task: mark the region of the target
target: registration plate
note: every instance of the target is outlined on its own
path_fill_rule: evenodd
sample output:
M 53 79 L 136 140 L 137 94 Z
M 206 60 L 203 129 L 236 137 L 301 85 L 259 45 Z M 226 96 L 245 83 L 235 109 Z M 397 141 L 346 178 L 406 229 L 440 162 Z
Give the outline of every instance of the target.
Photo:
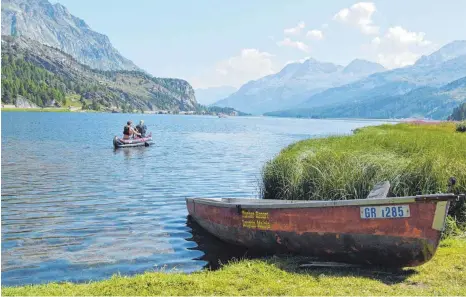
M 399 218 L 410 217 L 410 212 L 409 205 L 392 205 L 388 206 L 374 206 L 360 207 L 360 214 L 362 219 L 382 219 Z

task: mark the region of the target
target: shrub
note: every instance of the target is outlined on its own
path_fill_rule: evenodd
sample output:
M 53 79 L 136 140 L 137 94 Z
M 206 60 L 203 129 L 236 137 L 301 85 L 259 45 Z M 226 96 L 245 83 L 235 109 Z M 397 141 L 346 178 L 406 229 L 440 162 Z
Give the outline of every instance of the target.
M 457 124 L 456 127 L 456 131 L 458 132 L 462 132 L 462 133 L 466 132 L 466 121 L 464 121 L 462 122 Z

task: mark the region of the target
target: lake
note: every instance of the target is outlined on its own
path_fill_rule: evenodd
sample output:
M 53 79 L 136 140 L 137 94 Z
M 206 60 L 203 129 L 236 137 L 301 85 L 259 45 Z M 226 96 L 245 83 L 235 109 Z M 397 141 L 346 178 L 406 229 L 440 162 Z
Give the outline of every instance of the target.
M 2 285 L 15 285 L 61 281 L 84 281 L 105 279 L 116 273 L 127 275 L 162 269 L 193 272 L 221 259 L 227 248 L 222 248 L 222 243 L 206 236 L 188 221 L 184 197 L 259 197 L 261 170 L 265 162 L 275 156 L 281 149 L 298 140 L 337 134 L 349 134 L 354 128 L 382 123 L 377 121 L 316 120 L 257 117 L 232 117 L 114 114 L 74 113 L 2 112 L 1 184 L 2 188 Z M 123 127 L 129 118 L 136 124 L 142 118 L 153 135 L 154 146 L 114 150 L 112 144 L 113 135 L 121 136 Z

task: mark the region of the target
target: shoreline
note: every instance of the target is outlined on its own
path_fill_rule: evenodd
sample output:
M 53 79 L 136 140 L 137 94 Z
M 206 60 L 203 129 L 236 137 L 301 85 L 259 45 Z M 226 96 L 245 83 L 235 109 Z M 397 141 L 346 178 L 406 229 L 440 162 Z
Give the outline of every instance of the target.
M 67 108 L 15 108 L 10 107 L 4 108 L 2 106 L 1 111 L 4 112 L 75 112 L 77 111 L 72 111 Z
M 28 108 L 5 107 L 1 108 L 1 112 L 56 112 L 63 113 L 61 112 L 78 113 L 93 113 L 116 114 L 134 114 L 157 115 L 184 115 L 207 116 L 213 116 L 217 117 L 217 114 L 206 114 L 186 112 L 181 111 L 177 113 L 167 112 L 161 112 L 147 111 L 143 113 L 139 112 L 128 113 L 118 112 L 113 112 L 108 110 L 104 111 L 87 110 L 77 109 L 70 110 L 69 108 Z M 247 117 L 249 116 L 231 115 L 226 116 L 229 117 Z
M 282 117 L 272 116 L 258 115 L 234 116 L 228 115 L 227 117 L 253 117 L 258 118 L 262 117 L 267 118 L 292 119 L 305 120 L 315 120 L 338 121 L 353 121 L 376 122 L 391 122 L 395 123 L 412 122 L 441 123 L 444 122 L 452 122 L 454 121 L 438 120 L 412 119 L 388 119 L 356 118 L 314 118 L 292 117 Z M 111 111 L 105 111 L 83 110 L 71 110 L 68 108 L 15 108 L 10 107 L 6 108 L 1 108 L 1 112 L 54 112 L 85 113 L 114 113 Z M 155 112 L 133 113 L 126 113 L 118 112 L 115 114 L 135 114 L 158 115 L 178 115 L 211 116 L 219 116 L 212 114 L 181 113 L 159 113 Z
M 86 283 L 51 283 L 10 287 L 2 287 L 2 295 L 7 296 L 40 296 L 55 295 L 66 296 L 77 295 L 100 296 L 104 295 L 121 296 L 159 295 L 167 296 L 172 295 L 182 296 L 191 295 L 203 296 L 210 295 L 230 296 L 235 295 L 273 295 L 318 295 L 322 296 L 337 295 L 400 295 L 454 295 L 459 296 L 466 295 L 466 237 L 446 238 L 441 242 L 435 257 L 424 265 L 395 271 L 381 268 L 303 268 L 299 266 L 307 260 L 302 257 L 277 256 L 250 260 L 242 259 L 230 262 L 215 271 L 205 269 L 192 273 L 166 272 L 162 271 L 147 272 L 132 276 L 115 275 L 109 279 L 94 281 L 90 280 Z

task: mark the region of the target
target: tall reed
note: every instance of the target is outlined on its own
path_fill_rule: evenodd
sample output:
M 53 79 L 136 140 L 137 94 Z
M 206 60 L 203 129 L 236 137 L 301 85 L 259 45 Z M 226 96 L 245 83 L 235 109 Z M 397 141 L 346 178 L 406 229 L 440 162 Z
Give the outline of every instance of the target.
M 421 194 L 444 193 L 449 191 L 448 179 L 453 176 L 458 180 L 454 192 L 466 193 L 466 133 L 457 133 L 455 123 L 441 123 L 436 125 L 413 124 L 383 125 L 358 129 L 354 135 L 305 140 L 291 145 L 280 152 L 281 153 L 264 166 L 262 176 L 262 196 L 266 199 L 327 200 L 357 199 L 365 198 L 376 183 L 387 180 L 391 183 L 390 196 L 401 196 Z M 458 209 L 453 213 L 461 222 L 466 222 L 466 207 L 453 204 L 452 208 Z

